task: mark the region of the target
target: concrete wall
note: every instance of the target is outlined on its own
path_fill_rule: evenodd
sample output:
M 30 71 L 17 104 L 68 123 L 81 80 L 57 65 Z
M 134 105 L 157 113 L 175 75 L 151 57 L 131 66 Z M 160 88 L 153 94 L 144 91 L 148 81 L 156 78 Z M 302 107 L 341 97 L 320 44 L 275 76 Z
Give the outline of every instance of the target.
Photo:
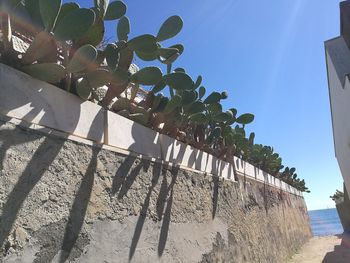
M 22 120 L 33 125 L 37 125 L 72 135 L 73 139 L 77 137 L 123 150 L 177 164 L 186 169 L 209 173 L 235 181 L 235 174 L 241 174 L 294 194 L 302 196 L 300 191 L 259 169 L 235 157 L 232 163 L 225 162 L 203 151 L 197 149 L 132 121 L 119 115 L 104 109 L 98 105 L 88 101 L 84 101 L 76 96 L 59 89 L 47 83 L 34 79 L 30 76 L 0 63 L 0 97 L 7 99 L 0 100 L 0 114 Z
M 328 78 L 330 101 L 332 116 L 333 133 L 336 157 L 347 189 L 350 189 L 350 124 L 349 118 L 350 106 L 350 84 L 349 80 L 350 68 L 350 51 L 342 36 L 328 41 L 325 44 Z
M 37 130 L 26 129 L 23 121 L 19 126 L 5 121 L 0 122 L 0 262 L 165 262 L 283 262 L 307 241 L 311 235 L 305 203 L 303 197 L 283 191 L 248 177 L 240 177 L 234 181 L 204 173 L 181 169 L 138 157 L 132 154 L 124 155 L 105 147 L 91 146 L 63 138 L 47 134 L 47 129 Z

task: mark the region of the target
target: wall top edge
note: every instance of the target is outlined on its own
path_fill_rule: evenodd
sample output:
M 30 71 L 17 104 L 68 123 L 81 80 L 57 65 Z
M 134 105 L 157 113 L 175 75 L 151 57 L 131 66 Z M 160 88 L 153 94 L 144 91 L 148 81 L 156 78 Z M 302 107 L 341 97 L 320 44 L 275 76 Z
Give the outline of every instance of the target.
M 80 143 L 91 145 L 97 144 L 101 144 L 111 148 L 109 150 L 113 150 L 113 147 L 118 148 L 124 151 L 123 155 L 128 152 L 134 152 L 139 155 L 146 155 L 150 158 L 160 158 L 164 161 L 167 161 L 161 153 L 160 155 L 149 153 L 147 147 L 147 145 L 140 148 L 140 152 L 132 148 L 128 148 L 124 146 L 116 145 L 104 144 L 104 143 L 84 135 L 83 133 L 76 134 L 68 130 L 57 129 L 57 128 L 40 122 L 36 123 L 30 120 L 29 120 L 26 128 L 43 131 L 44 133 L 53 134 L 59 137 L 63 137 L 70 140 L 77 141 Z M 285 187 L 283 187 L 283 182 L 249 163 L 244 161 L 238 157 L 234 157 L 234 163 L 238 162 L 241 166 L 236 171 L 242 174 L 248 175 L 250 179 L 255 179 L 258 181 L 264 181 L 270 185 L 272 184 L 268 181 L 275 180 L 274 185 L 281 184 L 281 189 L 290 193 L 300 193 L 297 195 L 302 196 L 302 193 L 293 187 L 288 185 L 289 190 Z M 220 168 L 226 169 L 225 172 L 229 171 L 236 164 L 229 163 L 219 159 L 209 154 L 185 144 L 185 147 L 198 152 L 202 152 L 203 154 L 211 156 L 212 159 L 218 161 Z M 24 77 L 25 78 L 32 78 L 24 73 L 0 63 L 0 68 L 6 69 L 6 71 L 12 71 L 14 76 L 13 77 L 19 76 L 18 78 Z M 12 124 L 18 125 L 27 120 L 13 114 L 8 114 L 0 111 L 0 114 L 11 120 L 18 120 Z M 101 107 L 89 101 L 84 101 L 83 104 L 86 105 L 86 109 L 80 108 L 89 115 L 89 107 L 96 109 Z M 59 90 L 58 88 L 48 83 L 33 79 L 35 83 L 43 87 L 47 87 L 49 89 Z M 83 123 L 82 130 L 85 129 L 87 124 L 94 116 L 90 116 L 84 120 L 85 115 L 83 113 L 78 121 Z M 149 134 L 148 130 L 153 131 L 147 127 L 140 125 L 135 125 L 141 134 L 144 130 L 144 132 Z M 126 119 L 125 118 L 117 114 L 113 114 L 114 122 L 120 122 L 120 118 Z M 199 172 L 212 173 L 211 170 L 205 169 L 197 169 L 197 165 L 194 170 Z M 60 90 L 59 94 L 70 98 L 73 95 Z M 183 143 L 171 137 L 172 143 L 183 144 Z M 76 102 L 81 105 L 82 101 L 77 97 Z M 0 83 L 0 90 L 6 87 L 2 87 L 4 82 Z M 102 115 L 98 118 L 103 122 L 104 117 Z M 23 89 L 28 88 L 28 84 L 23 87 L 18 87 Z M 125 123 L 130 123 L 135 124 L 130 119 Z M 184 167 L 183 163 L 179 162 L 178 165 Z M 1 69 L 0 71 L 0 75 L 4 73 Z M 193 166 L 188 168 L 193 170 Z M 147 152 L 141 152 L 145 149 Z M 56 135 L 53 131 L 57 131 Z M 242 167 L 244 167 L 244 172 L 243 172 Z M 0 106 L 2 106 L 1 102 L 0 100 Z M 44 132 L 47 130 L 51 132 Z M 126 124 L 130 126 L 132 124 Z
M 338 36 L 333 38 L 332 38 L 325 41 L 324 42 L 325 45 L 328 45 L 335 41 L 340 40 L 338 39 L 344 38 L 342 36 Z

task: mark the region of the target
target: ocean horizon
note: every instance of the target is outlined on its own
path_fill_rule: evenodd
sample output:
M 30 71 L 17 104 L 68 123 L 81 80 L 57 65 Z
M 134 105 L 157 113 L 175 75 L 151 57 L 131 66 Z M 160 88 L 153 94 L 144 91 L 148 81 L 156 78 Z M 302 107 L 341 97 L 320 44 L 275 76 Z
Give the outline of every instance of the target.
M 312 210 L 308 211 L 308 212 L 310 219 L 310 223 L 312 231 L 314 236 L 325 236 L 341 234 L 343 233 L 343 228 L 340 221 L 336 208 L 327 208 L 329 209 Z

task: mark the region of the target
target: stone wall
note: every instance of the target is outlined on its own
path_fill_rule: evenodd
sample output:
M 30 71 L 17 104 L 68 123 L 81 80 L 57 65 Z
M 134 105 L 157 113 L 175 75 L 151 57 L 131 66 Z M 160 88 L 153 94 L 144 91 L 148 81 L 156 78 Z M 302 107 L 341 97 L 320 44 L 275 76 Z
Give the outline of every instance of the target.
M 236 182 L 205 174 L 181 169 L 131 155 L 124 155 L 95 146 L 90 146 L 38 131 L 31 130 L 2 121 L 0 127 L 0 262 L 187 262 L 283 262 L 311 237 L 307 211 L 303 198 L 242 177 Z

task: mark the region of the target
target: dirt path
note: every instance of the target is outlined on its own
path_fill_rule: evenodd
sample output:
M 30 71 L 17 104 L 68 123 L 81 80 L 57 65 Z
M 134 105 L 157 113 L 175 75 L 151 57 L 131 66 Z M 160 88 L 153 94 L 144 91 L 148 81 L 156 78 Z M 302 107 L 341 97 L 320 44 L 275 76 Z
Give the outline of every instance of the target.
M 338 235 L 339 236 L 314 237 L 306 244 L 303 247 L 288 263 L 350 263 L 350 236 Z

